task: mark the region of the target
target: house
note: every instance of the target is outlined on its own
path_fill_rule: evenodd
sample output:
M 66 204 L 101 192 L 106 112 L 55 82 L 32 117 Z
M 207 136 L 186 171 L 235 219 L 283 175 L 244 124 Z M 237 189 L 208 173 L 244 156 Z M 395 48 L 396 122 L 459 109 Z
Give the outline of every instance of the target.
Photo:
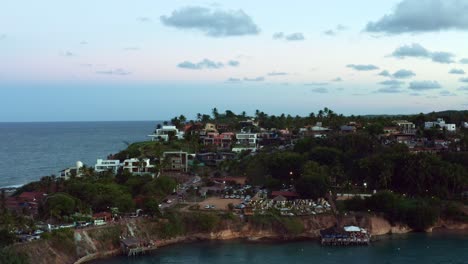
M 105 223 L 112 220 L 112 214 L 109 212 L 100 212 L 93 214 L 92 219 L 93 217 L 94 225 L 98 226 L 103 225 L 107 224 Z
M 154 134 L 147 136 L 151 137 L 152 141 L 163 141 L 168 142 L 171 138 L 171 136 L 177 139 L 183 139 L 184 137 L 184 132 L 179 130 L 176 126 L 162 126 L 161 128 L 157 129 L 156 130 Z
M 416 132 L 416 128 L 415 124 L 406 120 L 397 120 L 393 122 L 397 125 L 397 126 L 400 132 L 404 134 L 415 134 Z
M 466 128 L 468 128 L 468 122 L 462 122 L 461 127 Z
M 389 127 L 384 127 L 383 130 L 384 134 L 387 136 L 391 135 L 396 134 L 400 131 L 399 130 L 397 126 L 393 126 Z
M 149 159 L 144 159 L 130 158 L 132 159 L 128 159 L 124 160 L 123 165 L 123 170 L 131 173 L 135 175 L 152 174 L 154 174 L 155 166 L 151 164 Z
M 196 159 L 202 163 L 208 166 L 215 166 L 219 163 L 225 160 L 231 160 L 235 158 L 236 154 L 231 152 L 209 152 L 207 153 L 197 153 L 196 155 Z
M 13 197 L 8 197 L 5 202 L 5 207 L 9 210 L 18 213 L 22 214 L 27 213 L 33 215 L 37 215 L 40 204 L 42 203 L 47 196 L 47 194 L 42 192 L 22 192 L 19 196 Z
M 239 153 L 243 151 L 250 151 L 255 152 L 257 149 L 258 138 L 256 133 L 237 133 L 236 136 L 236 146 L 231 150 L 234 152 Z
M 215 145 L 217 148 L 222 149 L 229 149 L 231 148 L 234 135 L 234 133 L 228 132 L 227 132 L 220 134 L 216 132 L 208 132 L 206 136 L 202 138 L 204 145 Z
M 66 180 L 73 176 L 79 177 L 83 176 L 82 175 L 81 167 L 82 169 L 84 166 L 84 165 L 81 161 L 77 161 L 75 167 L 70 167 L 60 171 L 59 173 L 59 177 L 61 177 Z
M 98 172 L 103 172 L 112 171 L 112 173 L 116 174 L 121 166 L 120 161 L 118 160 L 109 160 L 97 159 L 97 163 L 95 165 L 95 171 Z
M 425 122 L 424 127 L 426 130 L 434 128 L 441 130 L 445 129 L 446 131 L 451 132 L 455 132 L 456 130 L 456 125 L 454 124 L 450 124 L 446 123 L 444 119 L 438 117 L 436 121 Z
M 168 151 L 163 153 L 163 157 L 162 161 L 166 164 L 165 170 L 173 171 L 188 172 L 189 156 L 190 155 L 186 152 L 178 151 Z

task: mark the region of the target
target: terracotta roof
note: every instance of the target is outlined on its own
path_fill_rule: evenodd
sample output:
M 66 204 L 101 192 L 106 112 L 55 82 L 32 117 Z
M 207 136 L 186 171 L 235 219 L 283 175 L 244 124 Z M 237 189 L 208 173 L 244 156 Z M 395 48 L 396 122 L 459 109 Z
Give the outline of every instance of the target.
M 42 192 L 22 192 L 17 198 L 23 201 L 30 202 L 38 202 L 42 200 L 46 194 Z

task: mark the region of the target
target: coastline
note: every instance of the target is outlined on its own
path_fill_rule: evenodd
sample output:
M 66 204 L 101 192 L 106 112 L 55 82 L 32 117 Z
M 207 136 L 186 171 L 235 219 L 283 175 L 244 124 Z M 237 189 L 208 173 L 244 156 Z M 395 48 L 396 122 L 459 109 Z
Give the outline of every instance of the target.
M 305 234 L 300 234 L 296 236 L 286 236 L 272 232 L 259 232 L 258 236 L 247 237 L 240 232 L 221 232 L 201 233 L 179 236 L 172 238 L 160 240 L 156 242 L 156 246 L 150 247 L 144 249 L 144 254 L 149 253 L 153 253 L 159 249 L 164 247 L 175 246 L 173 245 L 195 243 L 203 241 L 239 241 L 243 243 L 285 243 L 305 241 L 311 242 L 315 241 L 319 244 L 318 240 L 321 236 L 317 235 Z M 426 233 L 454 235 L 468 234 L 468 226 L 464 223 L 459 223 L 461 226 L 436 226 L 423 232 L 419 232 L 409 229 L 403 229 L 398 226 L 394 226 L 386 233 L 377 232 L 372 234 L 371 242 L 375 242 L 390 239 L 400 239 L 407 234 Z M 120 255 L 122 254 L 122 250 L 118 249 L 103 252 L 99 252 L 82 257 L 72 264 L 83 264 L 90 263 L 97 260 L 104 259 Z

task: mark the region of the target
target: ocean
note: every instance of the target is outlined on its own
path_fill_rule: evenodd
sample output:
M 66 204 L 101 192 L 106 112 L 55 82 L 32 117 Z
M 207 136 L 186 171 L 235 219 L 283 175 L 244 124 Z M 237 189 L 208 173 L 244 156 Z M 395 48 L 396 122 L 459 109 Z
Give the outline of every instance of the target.
M 268 243 L 232 241 L 224 242 L 215 241 L 207 242 L 198 242 L 187 244 L 182 244 L 160 248 L 148 255 L 137 257 L 116 257 L 97 261 L 92 264 L 152 264 L 156 263 L 163 264 L 183 264 L 187 263 L 194 264 L 261 264 L 284 264 L 309 263 L 332 264 L 375 264 L 379 263 L 386 264 L 468 264 L 468 236 L 452 234 L 408 234 L 395 237 L 384 238 L 383 240 L 374 242 L 369 246 L 361 247 L 323 247 L 317 242 L 310 241 L 306 242 Z
M 149 140 L 148 135 L 153 132 L 159 121 L 142 121 L 140 122 L 48 122 L 14 123 L 0 123 L 0 187 L 16 186 L 40 179 L 40 177 L 55 174 L 65 168 L 75 166 L 77 161 L 81 161 L 88 166 L 94 166 L 97 158 L 105 158 L 110 154 L 126 148 L 127 143 Z

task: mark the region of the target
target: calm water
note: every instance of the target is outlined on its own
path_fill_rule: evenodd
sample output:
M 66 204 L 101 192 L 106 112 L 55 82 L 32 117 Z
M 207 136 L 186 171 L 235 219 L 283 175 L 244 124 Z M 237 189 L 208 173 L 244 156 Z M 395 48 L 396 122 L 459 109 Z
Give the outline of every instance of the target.
M 73 166 L 79 160 L 90 166 L 94 166 L 97 158 L 105 158 L 110 154 L 126 148 L 126 142 L 134 142 L 148 140 L 146 136 L 152 132 L 157 122 L 62 122 L 40 123 L 0 123 L 0 187 L 24 184 L 34 180 L 38 180 L 41 176 L 56 174 L 62 169 Z
M 353 247 L 343 248 L 321 247 L 317 242 L 271 243 L 215 242 L 204 242 L 171 246 L 160 249 L 150 255 L 134 258 L 120 257 L 94 262 L 94 264 L 139 264 L 162 263 L 216 264 L 220 263 L 225 264 L 255 263 L 276 264 L 310 263 L 331 264 L 341 263 L 350 264 L 378 263 L 385 264 L 401 264 L 426 263 L 455 264 L 468 263 L 468 237 L 461 235 L 439 235 L 411 234 L 392 239 L 388 239 L 374 242 L 370 247 Z

